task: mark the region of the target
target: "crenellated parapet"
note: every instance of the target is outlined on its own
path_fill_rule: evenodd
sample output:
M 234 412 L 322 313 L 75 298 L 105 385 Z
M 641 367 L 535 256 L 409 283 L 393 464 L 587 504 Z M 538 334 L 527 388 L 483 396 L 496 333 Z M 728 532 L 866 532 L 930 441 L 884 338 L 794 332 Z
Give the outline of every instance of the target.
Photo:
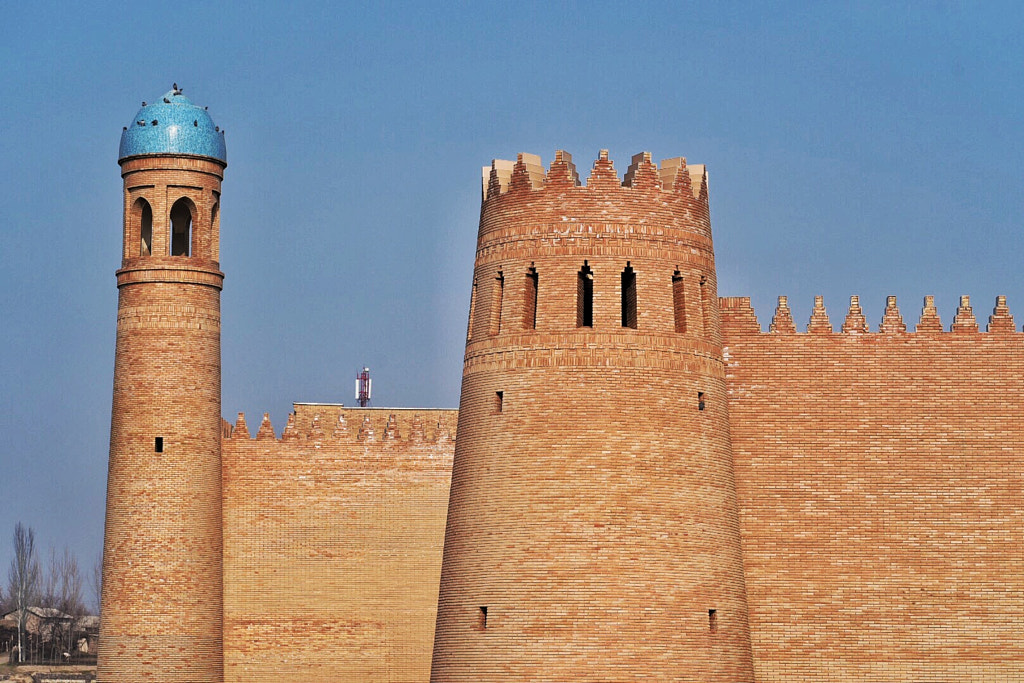
M 622 232 L 642 234 L 650 228 L 652 237 L 672 237 L 675 230 L 710 237 L 707 172 L 703 165 L 688 166 L 684 157 L 669 158 L 656 165 L 647 151 L 634 155 L 624 177 L 620 178 L 606 149 L 601 151 L 584 186 L 569 152 L 559 150 L 545 173 L 538 155 L 520 153 L 515 161 L 494 159 L 490 167 L 484 167 L 480 236 L 488 235 L 497 242 L 507 237 L 507 224 L 501 217 L 512 208 L 525 218 L 531 234 L 539 235 L 548 232 L 570 235 L 579 227 L 589 234 L 613 237 Z
M 948 330 L 944 327 L 932 295 L 925 296 L 918 321 L 914 330 L 909 330 L 899 310 L 895 296 L 888 296 L 882 318 L 877 328 L 872 331 L 866 319 L 858 296 L 850 296 L 850 303 L 843 323 L 838 333 L 833 329 L 822 296 L 816 296 L 810 317 L 804 332 L 808 334 L 829 335 L 833 334 L 856 335 L 950 334 L 969 335 L 982 333 L 968 296 L 961 296 Z M 759 333 L 776 335 L 801 334 L 794 323 L 787 296 L 779 296 L 777 306 L 767 332 L 763 332 L 748 297 L 723 297 L 719 300 L 724 334 L 755 334 Z M 996 296 L 996 301 L 984 333 L 991 334 L 1012 334 L 1017 332 L 1005 295 Z
M 453 410 L 388 408 L 358 408 L 332 404 L 317 404 L 295 403 L 279 439 L 276 435 L 268 413 L 264 413 L 255 441 L 271 441 L 301 445 L 324 446 L 358 443 L 368 445 L 386 446 L 442 443 L 454 441 L 457 412 Z M 234 426 L 224 421 L 223 439 L 233 441 L 252 440 L 244 413 L 239 412 Z
M 666 159 L 655 165 L 649 152 L 634 154 L 624 177 L 620 181 L 606 150 L 601 150 L 584 188 L 606 190 L 622 187 L 640 190 L 667 190 L 673 192 L 689 191 L 696 200 L 707 197 L 707 176 L 704 165 L 688 166 L 684 157 Z M 546 173 L 543 168 L 539 154 L 518 153 L 516 161 L 494 159 L 490 167 L 484 166 L 482 170 L 483 202 L 494 199 L 511 190 L 531 190 L 583 188 L 577 169 L 570 153 L 559 149 Z

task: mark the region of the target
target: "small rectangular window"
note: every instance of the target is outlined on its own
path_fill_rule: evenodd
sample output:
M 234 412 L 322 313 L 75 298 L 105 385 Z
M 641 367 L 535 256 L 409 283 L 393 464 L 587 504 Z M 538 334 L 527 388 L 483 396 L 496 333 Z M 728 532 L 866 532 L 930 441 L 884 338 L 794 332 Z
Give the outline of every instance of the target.
M 712 633 L 716 633 L 718 629 L 717 616 L 717 609 L 709 609 L 708 613 L 709 631 Z
M 488 606 L 480 606 L 478 615 L 477 628 L 480 630 L 485 630 L 487 627 Z
M 154 447 L 156 453 L 162 453 L 164 448 L 163 441 L 163 437 L 155 437 L 155 443 Z
M 698 410 L 704 411 L 706 407 L 705 396 L 705 392 L 698 392 L 697 395 L 698 406 Z
M 495 398 L 495 412 L 500 414 L 503 410 L 503 391 L 497 391 Z

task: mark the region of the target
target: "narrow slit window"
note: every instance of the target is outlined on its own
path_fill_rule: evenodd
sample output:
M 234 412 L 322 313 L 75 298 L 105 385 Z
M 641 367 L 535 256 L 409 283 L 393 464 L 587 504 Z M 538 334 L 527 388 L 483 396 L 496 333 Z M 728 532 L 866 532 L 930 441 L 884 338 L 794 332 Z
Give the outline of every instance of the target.
M 717 609 L 708 609 L 708 615 L 709 631 L 712 633 L 716 633 L 718 629 Z
M 536 268 L 531 266 L 526 273 L 525 283 L 524 306 L 524 329 L 529 330 L 536 329 L 537 319 L 538 291 L 539 278 Z
M 585 260 L 584 265 L 578 273 L 577 300 L 577 327 L 593 327 L 593 282 L 594 278 L 592 270 Z
M 164 448 L 163 437 L 155 437 L 154 449 L 156 453 L 162 453 Z
M 495 412 L 500 414 L 503 410 L 503 391 L 497 391 L 495 397 Z
M 705 396 L 705 392 L 697 392 L 697 405 L 699 411 L 704 411 L 706 407 Z
M 471 341 L 473 337 L 474 318 L 477 294 L 477 283 L 474 279 L 472 286 L 471 300 L 469 308 L 469 318 L 467 326 L 467 341 Z
M 708 295 L 708 284 L 706 276 L 701 276 L 700 281 L 700 298 L 703 330 L 704 334 L 708 334 L 709 330 L 709 321 L 710 313 Z
M 193 216 L 188 200 L 182 198 L 175 202 L 171 209 L 170 215 L 171 227 L 171 256 L 190 256 L 193 227 Z
M 679 270 L 675 270 L 672 279 L 673 306 L 675 329 L 676 333 L 686 333 L 685 297 L 684 288 L 684 280 Z
M 477 628 L 480 630 L 486 630 L 487 626 L 488 608 L 487 606 L 480 606 L 477 617 Z
M 498 271 L 495 281 L 495 285 L 492 306 L 491 317 L 492 315 L 491 334 L 494 335 L 500 334 L 501 329 L 501 320 L 503 300 L 504 280 L 504 276 L 502 271 Z
M 627 261 L 627 265 L 622 273 L 621 278 L 621 315 L 622 327 L 637 329 L 637 308 L 636 275 L 633 269 Z

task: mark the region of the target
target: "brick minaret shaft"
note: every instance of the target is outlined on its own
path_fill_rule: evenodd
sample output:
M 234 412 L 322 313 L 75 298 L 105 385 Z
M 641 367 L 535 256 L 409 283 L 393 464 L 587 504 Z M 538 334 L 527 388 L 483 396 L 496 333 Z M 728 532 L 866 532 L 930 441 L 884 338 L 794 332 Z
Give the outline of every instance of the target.
M 136 156 L 120 160 L 124 185 L 123 267 L 116 272 L 119 295 L 103 572 L 102 617 L 98 678 L 105 683 L 132 681 L 218 682 L 223 680 L 222 624 L 221 395 L 220 322 L 219 304 L 223 278 L 218 262 L 219 196 L 225 163 L 216 159 L 174 154 Z
M 560 151 L 546 174 L 533 154 L 486 168 L 431 676 L 431 681 L 753 681 L 753 675 L 705 172 L 676 158 L 655 166 L 647 154 L 636 155 L 622 182 L 603 150 L 584 188 L 568 155 Z

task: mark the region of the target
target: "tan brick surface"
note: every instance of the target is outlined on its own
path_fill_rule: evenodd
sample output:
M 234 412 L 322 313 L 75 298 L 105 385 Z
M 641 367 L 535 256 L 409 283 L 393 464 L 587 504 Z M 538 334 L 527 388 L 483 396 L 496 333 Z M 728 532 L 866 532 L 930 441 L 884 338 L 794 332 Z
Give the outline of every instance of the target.
M 644 157 L 635 160 L 625 187 L 602 152 L 586 187 L 576 187 L 569 157 L 559 152 L 542 188 L 520 158 L 504 190 L 496 162 L 482 210 L 474 280 L 478 283 L 467 345 L 431 679 L 435 681 L 640 681 L 752 681 L 752 670 L 734 486 L 706 187 L 702 174 L 696 193 L 683 163 L 663 190 L 659 170 Z M 594 328 L 577 328 L 577 274 L 586 261 L 594 275 Z M 638 329 L 621 326 L 621 272 L 629 264 L 636 273 Z M 523 329 L 527 272 L 533 266 L 538 275 L 536 329 Z M 673 276 L 678 271 L 685 280 L 688 333 L 676 333 Z M 717 632 L 709 632 L 709 609 L 717 610 Z M 706 410 L 698 410 L 698 391 L 706 395 Z M 486 628 L 480 626 L 482 607 L 487 607 Z M 494 294 L 502 273 L 504 295 Z
M 134 158 L 122 163 L 125 192 L 104 564 L 99 674 L 103 682 L 456 681 L 1024 681 L 1024 404 L 1024 340 L 1001 296 L 983 333 L 968 297 L 961 298 L 946 332 L 932 297 L 927 297 L 914 333 L 890 296 L 877 333 L 854 296 L 845 314 L 817 298 L 809 325 L 799 334 L 784 296 L 765 334 L 745 298 L 718 299 L 704 167 L 636 154 L 622 181 L 603 152 L 584 188 L 569 155 L 560 152 L 545 176 L 535 156 L 494 163 L 485 178 L 460 411 L 357 408 L 298 403 L 279 439 L 267 419 L 251 431 L 242 415 L 233 427 L 220 419 L 219 204 L 223 165 L 208 160 L 167 156 Z M 167 213 L 181 196 L 195 209 L 191 257 L 169 257 Z M 593 327 L 578 327 L 579 273 L 585 263 L 593 277 Z M 636 329 L 622 326 L 622 271 L 628 265 L 636 274 Z M 152 256 L 140 255 L 138 205 L 144 199 L 153 210 Z
M 174 157 L 143 157 L 122 163 L 125 192 L 124 255 L 118 275 L 119 298 L 103 570 L 102 613 L 98 673 L 102 682 L 222 681 L 222 573 L 220 425 L 220 288 L 223 277 L 214 258 L 217 226 L 212 210 L 218 201 L 223 164 L 201 159 Z M 191 257 L 167 257 L 168 212 L 174 201 L 186 195 L 198 206 L 192 221 L 194 238 Z M 130 208 L 141 196 L 153 206 L 153 256 L 140 256 L 139 233 Z M 163 439 L 163 453 L 156 452 L 155 439 Z
M 455 411 L 345 408 L 328 405 L 299 404 L 281 440 L 265 429 L 253 440 L 239 426 L 223 441 L 224 489 L 225 679 L 232 683 L 303 681 L 412 683 L 426 681 L 429 673 L 455 425 Z
M 723 299 L 727 379 L 756 674 L 758 683 L 817 681 L 1024 681 L 1024 514 L 1022 506 L 1024 419 L 1024 336 L 1006 325 L 1005 299 L 998 303 L 992 327 L 1005 332 L 903 332 L 894 297 L 889 300 L 884 320 L 895 333 L 760 333 L 747 299 Z M 932 330 L 935 309 L 929 299 L 923 316 Z M 963 303 L 960 324 L 968 325 Z

